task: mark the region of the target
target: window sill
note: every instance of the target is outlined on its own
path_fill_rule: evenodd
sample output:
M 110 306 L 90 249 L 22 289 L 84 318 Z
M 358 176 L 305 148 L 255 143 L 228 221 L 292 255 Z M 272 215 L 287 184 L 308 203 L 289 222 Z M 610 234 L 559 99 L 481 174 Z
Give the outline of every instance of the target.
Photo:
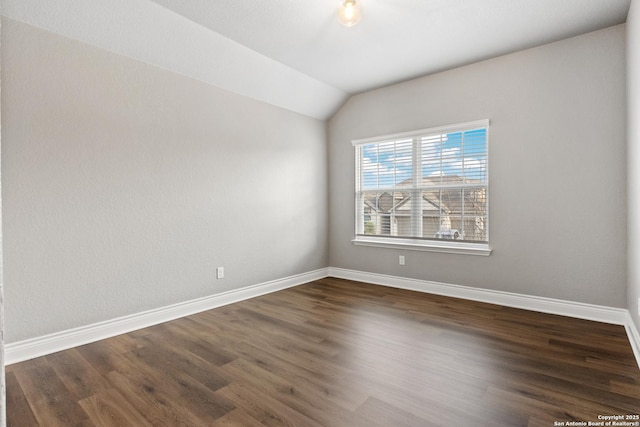
M 393 239 L 370 237 L 357 237 L 351 241 L 355 245 L 409 250 L 433 252 L 483 256 L 488 256 L 493 252 L 488 244 L 476 243 L 469 243 L 449 241 L 424 241 L 418 242 L 407 239 Z

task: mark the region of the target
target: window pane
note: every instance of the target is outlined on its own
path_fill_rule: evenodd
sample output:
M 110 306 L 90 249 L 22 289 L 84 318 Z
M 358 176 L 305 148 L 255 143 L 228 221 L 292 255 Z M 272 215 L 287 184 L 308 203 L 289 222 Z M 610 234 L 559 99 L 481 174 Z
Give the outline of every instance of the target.
M 463 132 L 455 132 L 447 134 L 427 136 L 420 138 L 421 149 L 422 153 L 421 163 L 424 180 L 423 185 L 432 185 L 449 184 L 456 181 L 473 182 L 486 182 L 487 148 L 486 129 L 477 129 Z
M 486 225 L 487 221 L 486 187 L 454 188 L 446 187 L 432 190 L 423 190 L 421 194 L 423 199 L 422 210 L 422 237 L 452 240 L 468 240 L 487 241 Z
M 373 144 L 369 145 L 366 145 L 361 148 L 362 156 L 361 162 L 362 176 L 362 183 L 363 189 L 378 188 L 378 152 L 377 145 Z
M 440 156 L 443 140 L 447 135 L 436 135 L 434 136 L 423 137 L 420 139 L 422 158 L 421 157 L 422 175 L 423 177 L 427 178 L 422 185 L 440 184 L 440 178 L 442 174 L 442 166 Z
M 406 140 L 390 141 L 377 144 L 369 144 L 362 147 L 362 157 L 361 161 L 362 175 L 362 185 L 363 189 L 385 188 L 391 188 L 397 186 L 409 186 L 412 173 L 412 159 L 413 139 L 404 139 Z
M 444 182 L 449 181 L 444 177 L 457 177 L 462 176 L 462 133 L 453 133 L 443 136 L 443 141 L 441 151 L 440 153 L 442 166 L 441 173 Z
M 440 229 L 440 216 L 439 212 L 431 212 L 431 213 L 423 215 L 423 230 L 422 237 L 427 238 L 434 238 Z
M 468 188 L 464 190 L 464 238 L 467 240 L 482 241 L 487 241 L 487 210 L 486 187 L 479 187 L 477 188 Z
M 412 160 L 413 140 L 411 139 L 397 141 L 395 147 L 394 161 L 395 165 L 395 186 L 410 186 L 411 184 L 410 179 L 412 175 Z
M 369 235 L 385 235 L 411 237 L 411 193 L 399 191 L 394 192 L 364 191 L 362 197 L 364 206 L 363 211 L 363 233 Z
M 460 215 L 462 212 L 462 190 L 455 188 L 445 188 L 440 190 L 441 204 L 442 209 L 450 215 Z
M 486 128 L 464 132 L 464 145 L 462 161 L 463 167 L 463 174 L 467 182 L 486 182 L 487 151 Z

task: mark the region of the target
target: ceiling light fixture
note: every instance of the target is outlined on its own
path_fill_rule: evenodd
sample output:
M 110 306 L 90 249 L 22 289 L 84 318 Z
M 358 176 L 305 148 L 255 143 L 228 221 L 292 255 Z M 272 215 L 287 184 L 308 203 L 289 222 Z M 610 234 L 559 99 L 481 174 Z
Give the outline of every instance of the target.
M 338 14 L 338 18 L 340 23 L 348 27 L 354 26 L 360 21 L 361 15 L 361 8 L 357 5 L 356 0 L 344 0 L 341 5 Z

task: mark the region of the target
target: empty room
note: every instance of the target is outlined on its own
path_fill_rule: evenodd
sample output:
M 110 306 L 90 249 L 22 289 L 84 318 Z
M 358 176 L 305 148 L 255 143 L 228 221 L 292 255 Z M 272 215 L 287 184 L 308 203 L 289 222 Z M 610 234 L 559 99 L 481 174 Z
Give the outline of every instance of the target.
M 208 0 L 3 0 L 1 7 L 1 136 L 0 426 L 362 426 L 640 426 L 640 0 Z

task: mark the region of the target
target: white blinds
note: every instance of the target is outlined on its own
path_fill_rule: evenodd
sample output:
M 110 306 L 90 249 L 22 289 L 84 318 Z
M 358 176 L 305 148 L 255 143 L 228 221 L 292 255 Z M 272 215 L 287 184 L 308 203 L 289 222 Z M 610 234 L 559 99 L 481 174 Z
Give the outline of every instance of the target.
M 354 141 L 356 149 L 356 235 L 361 236 L 419 239 L 441 239 L 488 243 L 488 120 L 480 121 Z

